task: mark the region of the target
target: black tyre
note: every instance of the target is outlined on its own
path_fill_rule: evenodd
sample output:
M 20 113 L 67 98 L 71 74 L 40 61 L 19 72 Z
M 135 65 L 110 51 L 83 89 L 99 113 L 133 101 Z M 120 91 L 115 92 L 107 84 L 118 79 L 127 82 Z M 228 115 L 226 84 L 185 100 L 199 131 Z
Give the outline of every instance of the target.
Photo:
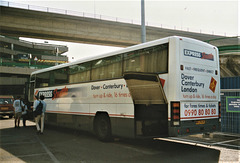
M 11 119 L 13 116 L 14 115 L 9 115 L 9 119 Z
M 103 114 L 98 114 L 95 118 L 94 126 L 96 134 L 99 140 L 107 142 L 108 141 L 110 141 L 112 136 L 111 131 L 111 127 L 110 120 L 108 116 L 109 115 Z

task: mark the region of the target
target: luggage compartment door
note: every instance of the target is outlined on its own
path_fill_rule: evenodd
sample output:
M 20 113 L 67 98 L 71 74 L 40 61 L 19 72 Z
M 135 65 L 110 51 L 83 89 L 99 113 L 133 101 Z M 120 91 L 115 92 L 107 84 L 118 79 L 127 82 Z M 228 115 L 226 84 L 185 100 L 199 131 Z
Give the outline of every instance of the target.
M 125 79 L 130 92 L 133 100 L 134 102 L 134 104 L 143 104 L 147 105 L 154 104 L 167 104 L 167 102 L 166 97 L 164 92 L 159 78 L 157 74 L 139 73 L 125 73 L 124 75 L 124 79 Z
M 167 135 L 168 131 L 168 112 L 167 101 L 166 96 L 164 92 L 159 78 L 157 74 L 141 73 L 125 73 L 124 78 L 126 81 L 128 87 L 131 94 L 132 99 L 134 103 L 135 121 L 135 133 L 136 137 L 153 136 L 163 136 Z

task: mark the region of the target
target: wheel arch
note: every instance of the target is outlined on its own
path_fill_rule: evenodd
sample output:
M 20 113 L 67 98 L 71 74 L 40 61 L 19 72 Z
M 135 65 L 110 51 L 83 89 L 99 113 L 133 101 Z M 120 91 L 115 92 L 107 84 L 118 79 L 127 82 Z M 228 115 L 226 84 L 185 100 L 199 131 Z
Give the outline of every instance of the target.
M 96 131 L 96 124 L 97 120 L 96 119 L 101 116 L 105 116 L 109 121 L 111 127 L 111 122 L 110 117 L 107 111 L 97 111 L 94 118 L 93 123 L 93 128 L 95 133 Z
M 109 126 L 109 130 L 110 129 L 108 133 L 110 134 L 106 134 L 104 138 L 99 138 L 99 140 L 106 142 L 110 141 L 112 136 L 112 127 L 110 117 L 108 113 L 109 112 L 103 111 L 99 111 L 97 112 L 96 113 L 94 119 L 93 126 L 94 132 L 98 137 L 98 133 L 97 128 L 98 124 L 96 123 L 98 123 L 100 119 L 105 119 L 107 122 Z

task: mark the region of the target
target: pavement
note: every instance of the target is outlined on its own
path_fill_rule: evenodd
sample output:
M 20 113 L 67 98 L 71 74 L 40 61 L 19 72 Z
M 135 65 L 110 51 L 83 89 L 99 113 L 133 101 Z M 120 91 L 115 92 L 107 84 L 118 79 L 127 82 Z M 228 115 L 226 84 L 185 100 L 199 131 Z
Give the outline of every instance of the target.
M 39 162 L 48 163 L 52 162 L 56 163 L 63 162 L 78 162 L 82 163 L 103 162 L 124 162 L 122 163 L 131 162 L 150 162 L 154 163 L 158 162 L 177 163 L 182 162 L 184 163 L 189 162 L 200 163 L 204 162 L 206 163 L 211 162 L 215 163 L 220 162 L 228 162 L 239 163 L 240 154 L 239 149 L 228 146 L 220 146 L 223 143 L 217 144 L 217 139 L 212 140 L 211 136 L 202 138 L 198 136 L 187 137 L 176 140 L 172 139 L 164 140 L 160 138 L 152 140 L 146 139 L 148 140 L 122 139 L 123 138 L 116 139 L 112 142 L 106 143 L 99 141 L 94 135 L 87 133 L 65 129 L 61 129 L 52 127 L 46 127 L 43 135 L 37 135 L 36 130 L 35 123 L 27 121 L 27 127 L 14 128 L 14 119 L 2 118 L 0 121 L 0 162 Z M 235 143 L 234 145 L 239 146 L 239 140 L 232 142 L 233 138 L 232 136 L 231 139 L 219 139 L 219 142 L 230 141 L 229 143 Z M 207 145 L 206 143 L 211 142 L 213 145 Z M 202 139 L 206 139 L 204 144 L 202 140 Z

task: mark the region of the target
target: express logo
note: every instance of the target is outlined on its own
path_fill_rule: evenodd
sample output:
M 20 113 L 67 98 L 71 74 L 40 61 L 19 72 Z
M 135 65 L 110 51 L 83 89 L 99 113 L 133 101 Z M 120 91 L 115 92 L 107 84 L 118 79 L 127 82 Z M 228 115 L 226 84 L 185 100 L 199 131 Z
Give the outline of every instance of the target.
M 52 100 L 59 98 L 64 97 L 68 95 L 68 91 L 69 91 L 67 87 L 65 86 L 64 88 L 60 89 L 51 90 L 45 91 L 38 91 L 38 89 L 35 93 L 35 95 L 39 97 L 40 96 L 42 95 L 46 98 L 52 98 Z
M 60 90 L 56 89 L 53 91 L 53 95 L 52 100 L 54 100 L 54 99 L 66 96 L 68 93 L 68 88 L 65 86 L 64 88 Z
M 193 57 L 197 58 L 204 59 L 212 61 L 214 61 L 214 57 L 213 54 L 206 54 L 205 52 L 201 52 L 185 49 L 184 50 L 184 55 L 187 56 Z
M 39 91 L 38 94 L 39 98 L 42 94 L 45 98 L 51 98 L 52 96 L 52 91 Z

